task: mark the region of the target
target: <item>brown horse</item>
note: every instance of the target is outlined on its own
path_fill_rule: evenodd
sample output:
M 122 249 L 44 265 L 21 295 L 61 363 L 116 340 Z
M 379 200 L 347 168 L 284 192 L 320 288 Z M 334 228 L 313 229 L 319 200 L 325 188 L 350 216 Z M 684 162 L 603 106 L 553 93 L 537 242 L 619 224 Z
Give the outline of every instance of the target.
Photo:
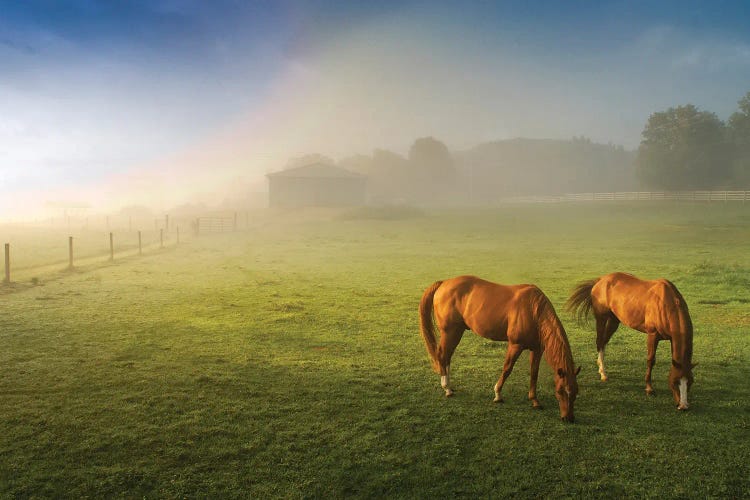
M 574 422 L 574 411 L 573 406 L 578 390 L 576 377 L 580 368 L 576 371 L 566 333 L 549 300 L 535 285 L 506 286 L 489 282 L 473 276 L 460 276 L 448 280 L 434 282 L 424 293 L 420 303 L 421 333 L 435 371 L 441 375 L 441 384 L 447 397 L 454 394 L 450 387 L 450 360 L 465 330 L 469 329 L 482 337 L 497 341 L 508 341 L 508 347 L 501 377 L 494 387 L 495 402 L 502 402 L 501 389 L 523 349 L 530 349 L 531 376 L 528 397 L 536 409 L 541 407 L 536 395 L 536 385 L 542 352 L 555 374 L 556 396 L 558 400 L 562 420 Z M 433 322 L 433 311 L 440 334 L 440 344 L 437 344 Z
M 580 283 L 574 290 L 566 304 L 568 310 L 577 314 L 580 322 L 593 311 L 596 322 L 599 373 L 602 381 L 607 381 L 607 376 L 604 364 L 604 353 L 606 345 L 621 322 L 633 329 L 646 333 L 648 350 L 645 381 L 647 395 L 655 394 L 650 379 L 659 340 L 671 340 L 672 364 L 669 375 L 669 383 L 678 410 L 688 410 L 687 392 L 693 382 L 692 346 L 693 328 L 687 305 L 681 294 L 671 282 L 664 279 L 646 281 L 624 273 L 612 273 L 593 280 Z

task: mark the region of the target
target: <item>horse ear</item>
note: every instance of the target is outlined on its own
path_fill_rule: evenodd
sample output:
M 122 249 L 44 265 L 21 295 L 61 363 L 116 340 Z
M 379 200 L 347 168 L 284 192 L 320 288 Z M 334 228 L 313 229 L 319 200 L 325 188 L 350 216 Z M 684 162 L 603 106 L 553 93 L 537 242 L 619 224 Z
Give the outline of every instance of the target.
M 565 372 L 562 368 L 558 368 L 557 373 L 559 377 L 564 378 L 565 376 Z
M 579 366 L 576 371 L 575 373 L 577 377 L 580 372 L 582 367 L 582 366 Z

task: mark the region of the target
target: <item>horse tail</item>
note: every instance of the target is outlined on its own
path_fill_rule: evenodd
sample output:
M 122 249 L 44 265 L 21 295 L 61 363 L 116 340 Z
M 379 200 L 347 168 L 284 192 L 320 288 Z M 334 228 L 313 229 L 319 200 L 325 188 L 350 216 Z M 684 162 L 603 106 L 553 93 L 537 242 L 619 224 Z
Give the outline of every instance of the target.
M 420 320 L 420 327 L 421 335 L 424 341 L 434 371 L 440 373 L 439 364 L 437 354 L 438 349 L 433 321 L 433 299 L 437 290 L 441 285 L 443 281 L 437 281 L 426 289 L 423 295 L 419 306 Z
M 579 323 L 583 323 L 590 314 L 592 307 L 592 289 L 599 280 L 599 277 L 591 280 L 580 282 L 574 289 L 566 303 L 566 310 L 575 315 Z

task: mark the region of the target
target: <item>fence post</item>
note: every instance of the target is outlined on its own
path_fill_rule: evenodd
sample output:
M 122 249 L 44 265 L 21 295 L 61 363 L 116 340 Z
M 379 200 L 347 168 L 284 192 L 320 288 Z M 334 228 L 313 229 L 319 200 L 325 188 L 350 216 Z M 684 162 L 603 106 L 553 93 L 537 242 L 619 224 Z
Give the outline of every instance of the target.
M 164 241 L 163 236 L 164 230 L 162 229 L 164 228 L 160 229 L 160 248 L 163 248 L 164 246 Z
M 4 283 L 7 283 L 6 284 L 10 283 L 10 256 L 9 243 L 5 243 L 4 247 L 5 249 L 5 272 Z
M 238 214 L 235 210 L 233 218 L 233 231 L 237 231 L 237 222 Z
M 165 214 L 165 228 L 168 232 L 169 228 L 169 215 L 167 214 Z
M 138 249 L 139 255 L 142 255 L 142 243 L 141 232 L 139 229 L 138 234 Z
M 248 229 L 249 229 L 249 211 L 245 211 L 245 221 L 246 223 L 245 228 Z
M 177 225 L 176 228 L 176 244 L 179 245 L 179 225 Z
M 73 270 L 73 237 L 69 235 L 69 264 L 68 268 Z
M 197 217 L 195 220 L 195 235 L 197 236 L 199 235 L 200 227 L 200 217 Z
M 110 259 L 108 260 L 113 261 L 114 259 L 114 253 L 113 238 L 113 234 L 111 231 L 109 234 L 110 254 Z

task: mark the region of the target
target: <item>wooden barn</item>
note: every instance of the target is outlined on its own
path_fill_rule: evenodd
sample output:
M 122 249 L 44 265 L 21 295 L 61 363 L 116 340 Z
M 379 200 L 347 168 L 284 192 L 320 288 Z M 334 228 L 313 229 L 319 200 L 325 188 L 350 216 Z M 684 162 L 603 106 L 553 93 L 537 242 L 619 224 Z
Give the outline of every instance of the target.
M 356 206 L 364 205 L 366 200 L 366 177 L 362 175 L 326 163 L 314 163 L 299 167 L 267 174 L 269 181 L 269 207 L 323 207 Z

